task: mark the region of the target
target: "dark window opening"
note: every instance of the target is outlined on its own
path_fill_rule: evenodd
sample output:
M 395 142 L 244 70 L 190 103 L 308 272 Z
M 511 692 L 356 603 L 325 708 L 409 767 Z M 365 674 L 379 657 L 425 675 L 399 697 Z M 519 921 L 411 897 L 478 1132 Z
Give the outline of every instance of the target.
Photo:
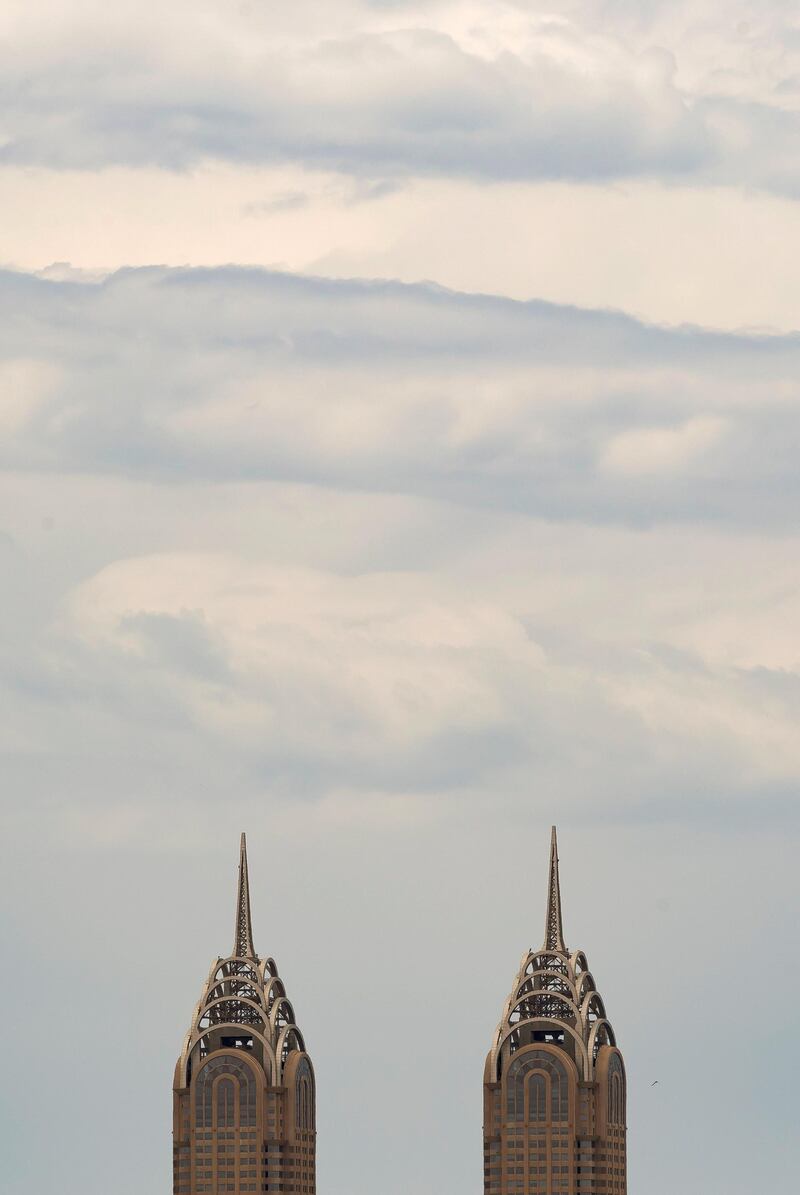
M 229 1036 L 223 1036 L 221 1040 L 222 1047 L 226 1048 L 252 1050 L 254 1046 L 254 1039 L 251 1037 Z

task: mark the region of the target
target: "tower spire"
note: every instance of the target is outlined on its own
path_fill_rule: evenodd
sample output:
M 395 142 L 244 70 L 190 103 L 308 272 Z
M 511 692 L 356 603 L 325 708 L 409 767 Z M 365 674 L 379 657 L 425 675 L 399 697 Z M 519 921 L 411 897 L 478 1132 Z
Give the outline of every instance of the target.
M 246 835 L 242 832 L 240 842 L 240 854 L 238 888 L 235 930 L 234 956 L 256 959 L 256 955 L 253 943 L 250 905 L 249 882 L 246 843 Z
M 558 852 L 556 826 L 551 828 L 551 841 L 545 935 L 543 950 L 566 952 L 563 934 L 562 916 L 560 892 Z

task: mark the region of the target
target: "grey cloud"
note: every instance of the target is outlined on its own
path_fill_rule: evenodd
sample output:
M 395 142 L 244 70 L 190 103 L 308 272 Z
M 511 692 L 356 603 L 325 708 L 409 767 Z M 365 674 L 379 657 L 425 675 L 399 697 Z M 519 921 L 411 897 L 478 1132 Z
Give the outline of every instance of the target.
M 781 89 L 748 97 L 715 93 L 710 85 L 693 93 L 676 85 L 674 54 L 655 45 L 628 52 L 610 29 L 600 37 L 587 16 L 588 27 L 559 25 L 556 44 L 535 24 L 534 50 L 497 49 L 494 56 L 479 55 L 439 29 L 364 30 L 312 40 L 277 53 L 262 29 L 255 36 L 256 53 L 243 63 L 234 43 L 210 45 L 193 29 L 189 65 L 169 61 L 153 46 L 98 46 L 97 57 L 78 47 L 56 59 L 15 55 L 4 64 L 1 99 L 6 119 L 0 161 L 94 170 L 112 164 L 152 165 L 180 171 L 208 159 L 253 163 L 291 162 L 388 182 L 415 176 L 454 176 L 491 180 L 566 179 L 584 181 L 642 177 L 755 186 L 794 196 L 799 192 L 798 114 L 780 105 Z
M 142 657 L 162 668 L 206 681 L 217 682 L 226 680 L 228 671 L 223 652 L 198 611 L 183 610 L 179 614 L 137 613 L 122 615 L 119 624 L 120 633 L 124 636 L 133 635 L 143 648 Z
M 3 319 L 0 352 L 10 365 L 23 358 L 38 388 L 26 405 L 27 372 L 16 370 L 21 406 L 0 445 L 3 467 L 117 473 L 144 479 L 279 480 L 447 499 L 466 506 L 513 510 L 550 518 L 642 525 L 668 520 L 748 526 L 793 526 L 800 498 L 795 462 L 800 430 L 795 404 L 800 338 L 651 327 L 620 314 L 455 294 L 433 286 L 333 281 L 230 268 L 214 270 L 124 270 L 101 283 L 61 282 L 6 273 L 0 280 Z M 37 369 L 58 372 L 40 383 Z

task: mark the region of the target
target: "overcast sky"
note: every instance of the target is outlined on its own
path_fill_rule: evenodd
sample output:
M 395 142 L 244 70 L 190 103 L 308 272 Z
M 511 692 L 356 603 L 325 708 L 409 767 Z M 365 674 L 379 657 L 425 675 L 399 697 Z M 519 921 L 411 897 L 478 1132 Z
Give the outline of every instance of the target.
M 800 17 L 794 0 L 424 0 L 191 0 L 144 6 L 131 0 L 5 0 L 0 18 L 0 798 L 4 1048 L 0 1108 L 2 1187 L 10 1195 L 169 1195 L 172 1068 L 211 959 L 231 950 L 239 831 L 248 830 L 256 949 L 276 957 L 318 1071 L 319 1195 L 481 1195 L 482 1064 L 521 954 L 542 937 L 550 823 L 559 823 L 566 940 L 585 949 L 629 1067 L 630 1195 L 743 1195 L 790 1190 L 799 1162 L 796 1116 L 800 764 Z

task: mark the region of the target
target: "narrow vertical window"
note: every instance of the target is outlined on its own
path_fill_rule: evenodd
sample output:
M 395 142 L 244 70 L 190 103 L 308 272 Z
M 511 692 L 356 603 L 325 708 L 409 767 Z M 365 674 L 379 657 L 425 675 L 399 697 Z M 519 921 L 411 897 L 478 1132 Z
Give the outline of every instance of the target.
M 233 1081 L 228 1078 L 223 1078 L 218 1084 L 216 1090 L 216 1127 L 233 1127 L 235 1123 L 235 1093 Z
M 535 1073 L 530 1077 L 529 1088 L 529 1120 L 538 1122 L 547 1120 L 547 1082 L 543 1073 Z

